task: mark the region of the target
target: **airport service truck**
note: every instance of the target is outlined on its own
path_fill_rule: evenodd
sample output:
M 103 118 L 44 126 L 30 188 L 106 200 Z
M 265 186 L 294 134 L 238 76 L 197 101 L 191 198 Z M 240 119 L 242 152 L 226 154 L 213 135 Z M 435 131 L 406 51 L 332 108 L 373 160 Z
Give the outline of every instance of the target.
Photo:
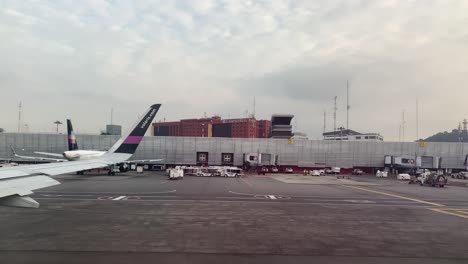
M 179 167 L 177 167 L 169 169 L 168 179 L 170 180 L 174 180 L 183 179 L 184 175 L 184 173 L 183 169 Z

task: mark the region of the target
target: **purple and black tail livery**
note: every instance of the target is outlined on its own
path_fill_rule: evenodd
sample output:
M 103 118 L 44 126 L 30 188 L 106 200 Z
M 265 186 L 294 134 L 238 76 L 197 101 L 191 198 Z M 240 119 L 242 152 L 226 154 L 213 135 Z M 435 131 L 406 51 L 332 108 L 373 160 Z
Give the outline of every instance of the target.
M 151 124 L 153 119 L 160 108 L 161 104 L 155 104 L 150 107 L 149 112 L 146 112 L 144 116 L 125 139 L 115 152 L 116 153 L 122 153 L 133 154 L 142 140 L 147 130 Z
M 75 134 L 73 129 L 72 124 L 70 119 L 67 119 L 67 125 L 68 143 L 68 150 L 78 150 L 78 147 Z

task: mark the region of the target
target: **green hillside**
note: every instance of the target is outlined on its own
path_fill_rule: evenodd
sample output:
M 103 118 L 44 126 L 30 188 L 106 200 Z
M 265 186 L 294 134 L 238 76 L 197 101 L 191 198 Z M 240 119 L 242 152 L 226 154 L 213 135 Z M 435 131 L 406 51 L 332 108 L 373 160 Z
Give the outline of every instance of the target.
M 440 132 L 421 141 L 432 142 L 464 142 L 468 143 L 468 131 L 460 131 L 457 129 L 455 129 L 450 132 L 444 131 L 446 132 Z

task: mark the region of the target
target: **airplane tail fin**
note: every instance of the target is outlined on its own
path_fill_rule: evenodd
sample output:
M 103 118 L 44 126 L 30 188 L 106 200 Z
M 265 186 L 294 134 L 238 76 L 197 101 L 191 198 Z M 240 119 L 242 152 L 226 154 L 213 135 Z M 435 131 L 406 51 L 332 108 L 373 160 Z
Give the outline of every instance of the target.
M 78 147 L 75 134 L 73 129 L 71 120 L 69 119 L 67 119 L 67 124 L 68 142 L 68 150 L 78 150 Z
M 147 110 L 141 119 L 134 124 L 129 132 L 125 134 L 109 149 L 108 153 L 113 153 L 134 154 L 138 146 L 139 145 L 152 122 L 153 119 L 160 108 L 161 104 L 154 104 Z

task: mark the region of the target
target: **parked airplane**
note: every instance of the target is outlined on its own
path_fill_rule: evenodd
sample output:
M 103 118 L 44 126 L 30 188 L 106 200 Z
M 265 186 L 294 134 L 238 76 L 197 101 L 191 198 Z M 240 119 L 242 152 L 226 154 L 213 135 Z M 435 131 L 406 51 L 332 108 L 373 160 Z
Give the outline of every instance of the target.
M 79 150 L 75 134 L 73 128 L 71 120 L 67 118 L 67 127 L 68 151 L 64 151 L 63 153 L 35 152 L 34 153 L 42 155 L 46 155 L 55 157 L 59 157 L 62 159 L 56 158 L 50 158 L 33 156 L 29 156 L 19 155 L 12 149 L 14 156 L 25 159 L 37 160 L 46 161 L 52 161 L 56 162 L 67 161 L 85 160 L 94 159 L 100 157 L 106 153 L 106 151 L 90 150 Z M 161 159 L 151 159 L 147 160 L 131 160 L 127 161 L 128 163 L 149 162 L 155 162 L 163 160 Z M 112 175 L 115 173 L 111 170 L 108 174 Z M 122 166 L 123 170 L 129 166 Z M 78 174 L 82 174 L 80 171 Z
M 18 166 L 18 164 L 14 162 L 11 162 L 11 160 L 3 159 L 2 160 L 0 163 L 0 168 L 7 167 Z
M 160 104 L 154 104 L 145 113 L 141 119 L 134 125 L 130 131 L 123 136 L 104 154 L 93 159 L 88 159 L 72 161 L 66 161 L 58 163 L 39 164 L 0 168 L 0 205 L 23 207 L 31 207 L 35 208 L 39 207 L 39 203 L 30 197 L 34 190 L 60 184 L 59 182 L 49 176 L 107 167 L 115 164 L 124 162 L 130 158 L 135 152 L 160 107 Z
M 104 155 L 107 151 L 89 150 L 79 150 L 72 124 L 70 119 L 67 119 L 67 123 L 68 145 L 68 151 L 64 151 L 63 153 L 35 152 L 37 154 L 52 156 L 57 157 L 63 157 L 67 160 L 71 161 L 80 160 L 84 160 L 93 159 Z
M 14 150 L 12 146 L 10 146 L 12 152 L 14 156 L 19 158 L 24 159 L 40 161 L 57 162 L 62 162 L 67 160 L 65 159 L 59 159 L 53 158 L 41 157 L 29 156 L 21 155 L 17 154 L 15 150 Z

